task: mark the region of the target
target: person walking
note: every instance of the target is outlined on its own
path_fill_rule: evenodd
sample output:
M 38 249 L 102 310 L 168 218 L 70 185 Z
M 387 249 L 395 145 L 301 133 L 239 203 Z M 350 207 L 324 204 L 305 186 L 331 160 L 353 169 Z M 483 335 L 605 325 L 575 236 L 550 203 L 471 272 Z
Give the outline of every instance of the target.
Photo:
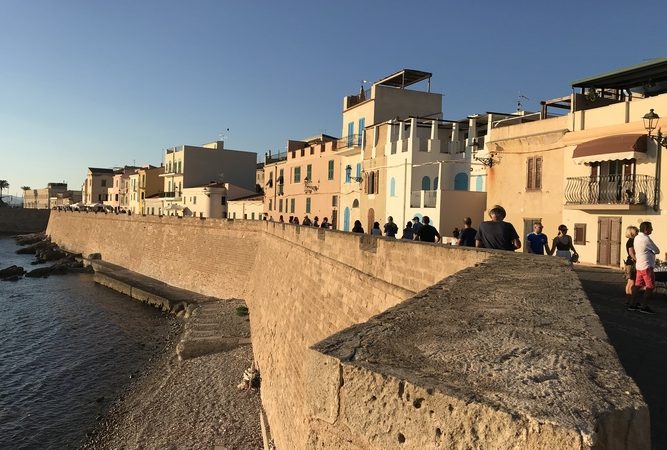
M 437 243 L 442 239 L 439 233 L 436 228 L 430 225 L 430 219 L 427 215 L 422 218 L 422 225 L 417 234 L 417 240 L 425 242 L 433 242 Z
M 411 221 L 406 222 L 406 226 L 403 230 L 403 234 L 401 238 L 401 239 L 412 240 L 414 239 L 414 234 L 413 225 Z
M 637 227 L 633 226 L 627 226 L 625 235 L 628 240 L 626 242 L 626 250 L 627 256 L 625 260 L 625 274 L 626 282 L 625 291 L 627 299 L 626 300 L 626 306 L 632 305 L 632 299 L 636 276 L 636 255 L 634 247 L 634 239 L 637 235 L 639 231 Z
M 573 245 L 572 238 L 567 233 L 568 229 L 566 225 L 562 224 L 558 228 L 558 235 L 554 238 L 551 250 L 551 255 L 555 250 L 556 256 L 565 258 L 569 261 L 577 263 L 579 255 Z
M 355 220 L 352 230 L 353 233 L 359 233 L 363 234 L 364 232 L 364 230 L 360 221 L 359 220 Z
M 464 229 L 460 232 L 457 245 L 471 247 L 475 247 L 475 238 L 477 230 L 471 227 L 472 221 L 470 217 L 465 217 L 463 223 L 464 221 Z
M 384 226 L 384 233 L 387 237 L 391 238 L 395 238 L 396 235 L 398 231 L 398 226 L 394 223 L 392 215 L 388 217 L 388 221 Z
M 551 255 L 552 253 L 548 245 L 548 239 L 546 235 L 542 233 L 543 227 L 542 222 L 535 222 L 533 225 L 533 232 L 529 233 L 526 237 L 527 247 L 526 245 L 527 252 L 540 255 L 544 255 L 546 250 L 546 254 Z
M 370 233 L 371 235 L 382 236 L 382 231 L 381 231 L 379 222 L 374 222 L 373 227 Z
M 413 222 L 413 227 L 412 225 L 414 235 L 414 239 L 417 240 L 417 235 L 422 226 L 422 225 L 419 218 L 415 216 L 412 220 Z
M 511 223 L 505 222 L 506 212 L 502 206 L 496 205 L 488 213 L 491 220 L 482 222 L 479 226 L 479 228 L 475 237 L 476 247 L 514 251 L 521 248 L 521 241 L 515 229 Z
M 639 232 L 634 239 L 634 247 L 636 259 L 636 277 L 631 304 L 628 307 L 629 310 L 636 310 L 648 314 L 656 314 L 649 306 L 655 286 L 655 272 L 654 274 L 656 254 L 660 253 L 659 249 L 649 236 L 653 230 L 651 222 L 642 222 L 639 228 Z M 643 305 L 638 304 L 638 291 L 644 286 Z

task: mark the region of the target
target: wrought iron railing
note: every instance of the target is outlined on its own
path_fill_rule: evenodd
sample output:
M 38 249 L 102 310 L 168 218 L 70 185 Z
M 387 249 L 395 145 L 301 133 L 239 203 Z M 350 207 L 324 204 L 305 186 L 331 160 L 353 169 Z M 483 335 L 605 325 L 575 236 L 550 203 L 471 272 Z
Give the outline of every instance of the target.
M 568 177 L 566 181 L 565 192 L 566 205 L 592 205 L 615 204 L 644 205 L 648 207 L 655 207 L 656 197 L 656 177 L 645 175 L 603 175 L 595 177 Z
M 362 135 L 358 134 L 352 134 L 354 135 L 349 135 L 341 138 L 336 141 L 336 149 L 339 150 L 356 147 L 360 146 L 363 140 Z

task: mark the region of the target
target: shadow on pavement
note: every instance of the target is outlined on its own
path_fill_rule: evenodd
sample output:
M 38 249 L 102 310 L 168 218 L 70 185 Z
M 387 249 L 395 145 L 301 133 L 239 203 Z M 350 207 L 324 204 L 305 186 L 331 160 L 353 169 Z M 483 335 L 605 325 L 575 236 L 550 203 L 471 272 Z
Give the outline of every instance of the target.
M 602 323 L 611 343 L 614 347 L 627 374 L 634 379 L 650 408 L 652 449 L 667 449 L 667 411 L 665 405 L 667 401 L 667 298 L 664 287 L 653 298 L 651 306 L 658 314 L 652 315 L 626 310 L 624 305 L 625 299 L 624 289 L 625 281 L 623 274 L 620 270 L 588 266 L 575 266 L 575 270 L 585 291 Z

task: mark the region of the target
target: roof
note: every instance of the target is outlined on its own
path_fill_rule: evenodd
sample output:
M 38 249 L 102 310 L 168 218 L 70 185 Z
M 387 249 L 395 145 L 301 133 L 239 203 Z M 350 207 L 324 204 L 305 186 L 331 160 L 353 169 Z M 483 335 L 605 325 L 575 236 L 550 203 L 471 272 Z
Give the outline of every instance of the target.
M 240 201 L 251 200 L 256 200 L 263 201 L 264 199 L 264 195 L 262 194 L 251 194 L 253 195 L 249 195 L 232 199 L 228 200 L 228 202 Z
M 108 174 L 112 174 L 114 173 L 114 169 L 106 168 L 97 168 L 89 167 L 88 169 L 91 173 L 96 174 L 94 173 L 103 174 L 101 173 Z
M 667 81 L 667 58 L 657 58 L 640 64 L 623 68 L 582 79 L 572 82 L 572 87 L 588 88 L 604 88 L 627 89 L 653 83 Z
M 432 73 L 409 69 L 403 69 L 374 83 L 374 85 L 380 85 L 403 88 L 424 80 L 430 79 L 432 77 Z

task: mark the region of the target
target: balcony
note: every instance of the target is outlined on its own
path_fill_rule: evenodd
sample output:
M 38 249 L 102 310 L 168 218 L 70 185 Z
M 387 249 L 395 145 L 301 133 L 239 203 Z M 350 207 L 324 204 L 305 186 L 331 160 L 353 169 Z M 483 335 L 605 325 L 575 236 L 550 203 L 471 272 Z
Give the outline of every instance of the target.
M 592 210 L 636 210 L 656 207 L 656 177 L 645 175 L 604 175 L 593 178 L 589 177 L 570 177 L 566 179 L 565 194 L 565 208 L 569 209 Z
M 410 204 L 410 208 L 435 208 L 437 204 L 438 194 L 437 190 L 422 190 L 418 191 L 411 191 Z
M 361 134 L 352 134 L 354 135 L 349 135 L 341 138 L 336 141 L 336 150 L 340 150 L 349 149 L 356 147 L 360 147 L 363 139 Z

